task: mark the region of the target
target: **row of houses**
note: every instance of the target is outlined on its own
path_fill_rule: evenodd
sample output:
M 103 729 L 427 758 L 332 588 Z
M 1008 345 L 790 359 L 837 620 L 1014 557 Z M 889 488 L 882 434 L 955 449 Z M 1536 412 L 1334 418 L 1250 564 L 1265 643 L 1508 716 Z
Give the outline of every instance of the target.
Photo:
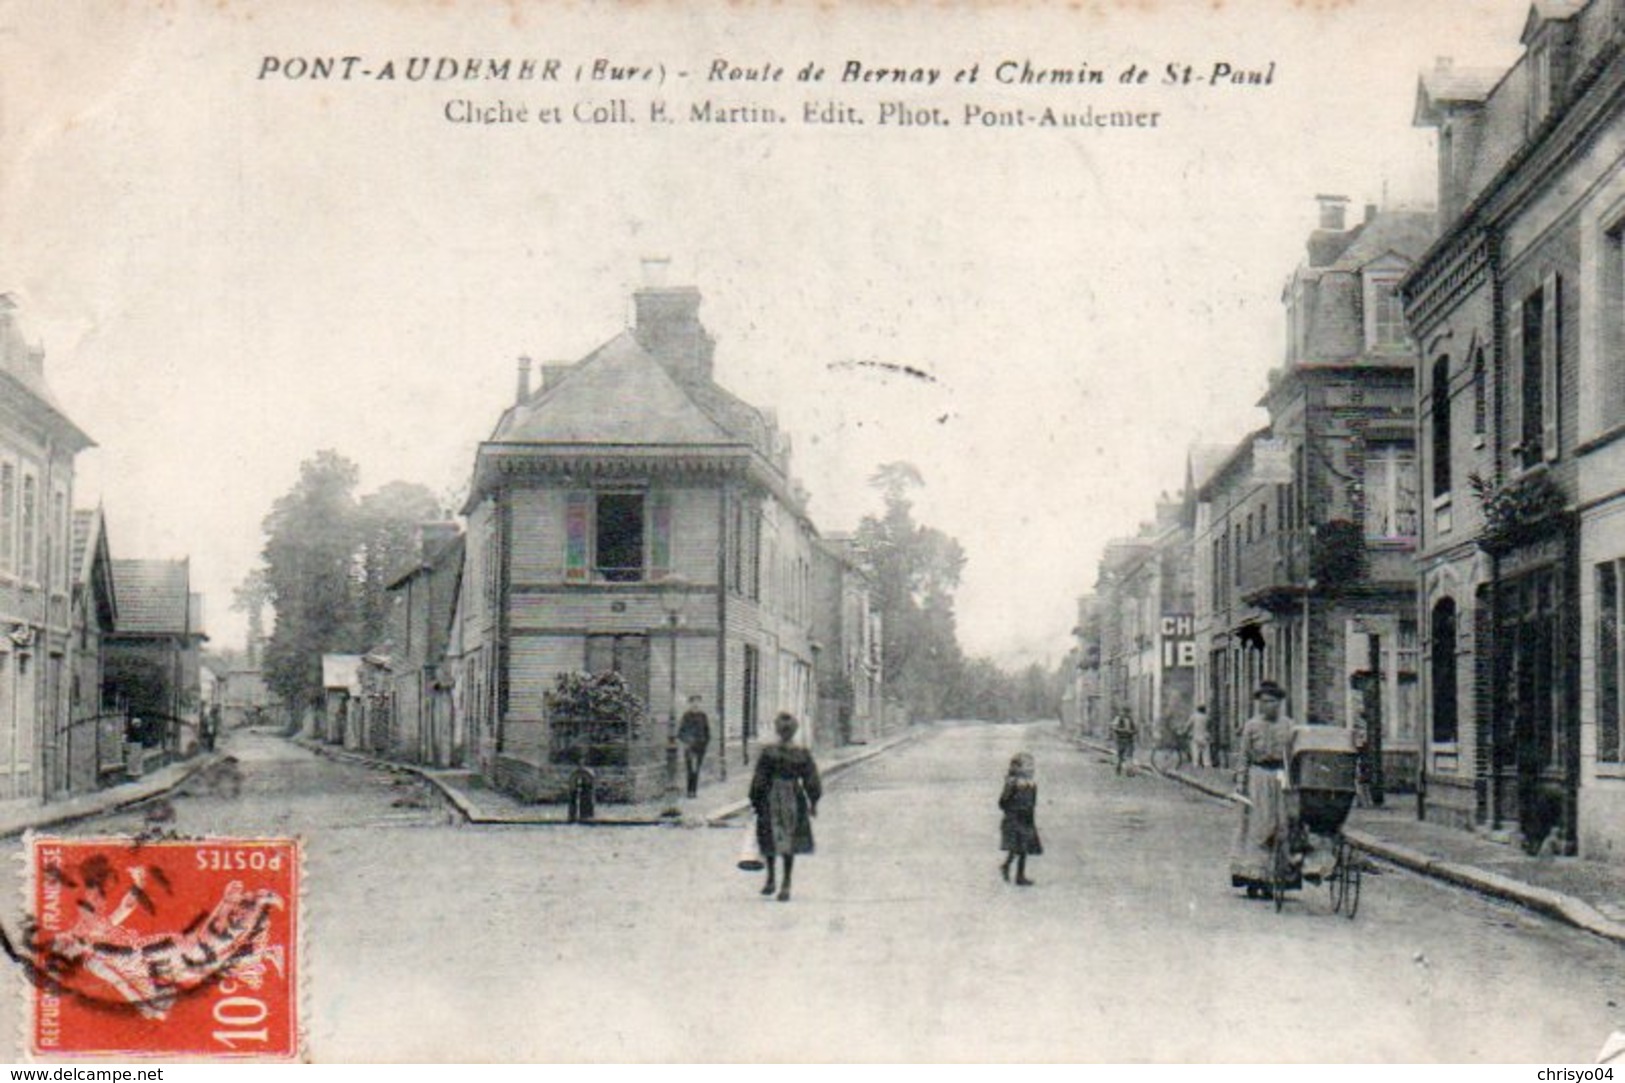
M 1347 228 L 1345 200 L 1322 198 L 1322 222 L 1284 293 L 1287 352 L 1260 401 L 1269 422 L 1231 447 L 1192 449 L 1184 497 L 1166 513 L 1175 527 L 1143 530 L 1118 548 L 1191 567 L 1191 594 L 1166 593 L 1144 614 L 1120 554 L 1107 552 L 1094 593 L 1080 603 L 1072 716 L 1087 728 L 1120 704 L 1154 721 L 1186 709 L 1178 694 L 1186 685 L 1231 734 L 1247 712 L 1250 690 L 1265 676 L 1284 684 L 1297 717 L 1364 730 L 1387 791 L 1413 792 L 1420 817 L 1518 839 L 1532 849 L 1605 858 L 1625 851 L 1625 633 L 1625 129 L 1625 0 L 1537 0 L 1524 23 L 1521 58 L 1508 69 L 1461 68 L 1444 59 L 1418 79 L 1414 123 L 1438 133 L 1438 211 L 1371 210 Z M 1173 636 L 1187 615 L 1194 645 L 1154 676 L 1164 693 L 1134 700 L 1130 634 Z M 1148 616 L 1174 620 L 1149 631 Z
M 789 442 L 771 414 L 733 395 L 714 379 L 714 341 L 699 319 L 700 293 L 691 287 L 650 286 L 634 292 L 632 325 L 578 362 L 540 365 L 520 360 L 515 398 L 476 453 L 463 522 L 423 525 L 415 559 L 389 586 L 396 599 L 391 640 L 365 655 L 326 657 L 327 709 L 318 729 L 325 739 L 421 763 L 474 768 L 504 789 L 533 801 L 559 797 L 581 755 L 579 726 L 550 710 L 549 694 L 562 674 L 617 672 L 646 708 L 645 722 L 630 735 L 617 796 L 647 797 L 666 785 L 674 720 L 695 695 L 711 717 L 713 760 L 720 772 L 744 768 L 772 717 L 786 710 L 803 722 L 802 739 L 815 746 L 873 740 L 898 719 L 883 698 L 880 618 L 849 537 L 819 532 L 807 512 L 807 495 L 791 475 Z
M 202 598 L 192 590 L 188 560 L 115 559 L 102 511 L 74 509 L 75 458 L 93 442 L 68 416 L 45 382 L 43 349 L 25 340 L 11 296 L 0 294 L 0 800 L 46 800 L 95 788 L 143 770 L 152 760 L 181 755 L 196 747 L 205 705 L 201 690 Z

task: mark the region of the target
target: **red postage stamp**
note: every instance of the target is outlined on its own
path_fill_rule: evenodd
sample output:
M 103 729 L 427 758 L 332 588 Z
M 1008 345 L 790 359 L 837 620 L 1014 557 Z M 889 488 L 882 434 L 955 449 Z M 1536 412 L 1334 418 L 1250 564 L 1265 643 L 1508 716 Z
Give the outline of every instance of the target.
M 141 840 L 126 838 L 34 838 L 30 850 L 32 923 L 28 949 L 33 982 L 30 1045 L 34 1056 L 74 1056 L 283 1059 L 297 1055 L 300 845 L 288 839 Z

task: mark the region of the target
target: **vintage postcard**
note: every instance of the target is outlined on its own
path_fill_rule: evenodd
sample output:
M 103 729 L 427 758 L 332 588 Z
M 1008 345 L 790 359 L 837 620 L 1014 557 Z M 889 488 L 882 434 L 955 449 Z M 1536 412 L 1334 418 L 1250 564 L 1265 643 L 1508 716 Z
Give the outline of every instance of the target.
M 1622 733 L 1625 428 L 1625 0 L 1088 0 L 1072 3 L 0 0 L 0 854 L 0 1059 L 386 1062 L 1580 1062 L 1625 1043 L 1625 738 Z

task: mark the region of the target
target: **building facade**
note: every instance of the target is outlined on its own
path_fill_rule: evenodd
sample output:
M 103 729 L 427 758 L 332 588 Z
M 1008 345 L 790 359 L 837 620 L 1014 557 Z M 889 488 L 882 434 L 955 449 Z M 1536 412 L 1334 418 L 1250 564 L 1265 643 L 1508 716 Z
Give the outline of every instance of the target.
M 62 776 L 54 783 L 58 788 L 79 793 L 101 785 L 105 772 L 123 762 L 124 715 L 113 708 L 116 692 L 107 681 L 103 645 L 117 628 L 118 614 L 112 562 L 103 513 L 99 510 L 76 510 L 73 518 L 72 646 L 72 683 L 69 724 L 59 736 Z
M 441 767 L 462 766 L 467 754 L 466 735 L 454 710 L 452 668 L 448 664 L 448 649 L 464 558 L 463 538 L 455 522 L 420 525 L 416 542 L 417 560 L 387 586 L 393 597 L 392 623 L 390 731 L 387 752 L 395 758 Z
M 883 735 L 887 726 L 883 689 L 879 613 L 871 607 L 871 584 L 848 537 L 832 535 L 818 540 L 814 547 L 812 613 L 818 698 L 818 717 L 815 732 L 819 743 L 825 747 L 869 742 Z
M 74 459 L 93 441 L 67 417 L 45 382 L 43 349 L 26 342 L 16 318 L 16 305 L 8 295 L 0 295 L 0 800 L 41 796 L 61 786 L 67 773 L 57 759 L 57 737 L 71 721 L 71 571 Z
M 1625 121 L 1625 68 L 1620 57 L 1625 8 L 1618 0 L 1532 4 L 1523 31 L 1524 55 L 1508 70 L 1462 70 L 1443 62 L 1419 80 L 1415 123 L 1438 132 L 1442 235 L 1405 284 L 1409 320 L 1422 348 L 1418 430 L 1427 466 L 1420 594 L 1428 723 L 1428 818 L 1519 836 L 1528 849 L 1607 856 L 1625 848 L 1625 764 L 1620 735 L 1620 569 L 1625 550 L 1625 452 L 1616 438 L 1625 424 L 1625 379 L 1620 376 L 1621 238 L 1625 236 Z
M 621 796 L 645 797 L 664 788 L 672 760 L 675 717 L 691 695 L 699 695 L 712 719 L 712 770 L 737 770 L 746 764 L 764 726 L 782 709 L 802 720 L 804 742 L 818 742 L 813 572 L 819 540 L 789 470 L 789 445 L 769 415 L 727 392 L 713 378 L 714 343 L 699 320 L 700 294 L 692 288 L 647 288 L 635 292 L 635 325 L 574 365 L 544 365 L 542 387 L 532 394 L 526 361 L 515 402 L 477 453 L 467 515 L 467 551 L 455 630 L 457 682 L 476 764 L 502 787 L 535 800 L 559 797 L 575 759 L 570 728 L 548 714 L 548 694 L 561 673 L 617 671 L 647 708 L 647 720 L 632 740 Z
M 195 746 L 201 714 L 201 653 L 207 637 L 202 627 L 202 597 L 191 591 L 189 559 L 112 559 L 114 589 L 119 618 L 112 633 L 103 638 L 105 706 L 137 719 L 134 738 L 148 748 L 183 753 Z
M 1413 378 L 1416 355 L 1395 288 L 1433 236 L 1432 213 L 1367 209 L 1363 220 L 1349 228 L 1342 199 L 1322 196 L 1322 225 L 1309 237 L 1307 257 L 1284 291 L 1287 352 L 1261 401 L 1270 423 L 1238 444 L 1198 485 L 1195 521 L 1202 687 L 1211 713 L 1232 737 L 1251 710 L 1251 696 L 1259 681 L 1272 678 L 1288 691 L 1287 711 L 1301 721 L 1360 728 L 1372 751 L 1377 789 L 1411 789 L 1418 765 L 1418 644 L 1412 563 L 1418 527 Z
M 1105 734 L 1116 711 L 1128 709 L 1138 732 L 1138 747 L 1147 754 L 1172 721 L 1188 717 L 1196 701 L 1194 638 L 1194 576 L 1189 502 L 1165 497 L 1157 503 L 1155 520 L 1144 524 L 1136 535 L 1109 542 L 1099 565 L 1095 592 L 1079 600 L 1072 695 L 1080 731 L 1097 736 Z

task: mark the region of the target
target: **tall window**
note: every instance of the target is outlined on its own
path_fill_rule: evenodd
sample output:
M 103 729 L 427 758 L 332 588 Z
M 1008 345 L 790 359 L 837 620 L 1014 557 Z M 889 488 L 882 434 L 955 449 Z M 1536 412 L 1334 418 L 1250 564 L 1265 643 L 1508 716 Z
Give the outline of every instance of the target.
M 1558 457 L 1558 406 L 1561 306 L 1561 284 L 1556 273 L 1546 276 L 1542 286 L 1511 306 L 1508 323 L 1511 392 L 1515 399 L 1510 413 L 1518 439 L 1513 456 L 1524 468 Z
M 1431 375 L 1432 443 L 1432 470 L 1433 496 L 1436 498 L 1450 494 L 1452 487 L 1451 402 L 1449 383 L 1449 358 L 1445 354 L 1433 363 Z
M 1519 434 L 1527 462 L 1540 458 L 1541 423 L 1545 402 L 1545 387 L 1542 379 L 1545 297 L 1538 291 L 1524 301 L 1522 319 L 1523 351 L 1520 372 L 1521 404 Z
M 1445 598 L 1435 605 L 1431 620 L 1431 643 L 1430 647 L 1432 707 L 1432 741 L 1437 744 L 1455 743 L 1458 738 L 1456 659 L 1456 632 L 1457 628 L 1456 607 L 1453 599 Z
M 34 581 L 37 573 L 37 551 L 38 505 L 37 480 L 32 474 L 25 473 L 23 477 L 20 516 L 20 552 L 19 573 L 24 581 Z
M 1367 311 L 1366 323 L 1368 346 L 1374 349 L 1399 348 L 1407 344 L 1407 333 L 1402 300 L 1398 292 L 1399 278 L 1386 276 L 1367 279 L 1365 292 Z
M 745 523 L 745 509 L 743 501 L 736 500 L 733 505 L 730 523 L 730 564 L 731 570 L 730 583 L 735 594 L 743 594 L 746 580 L 744 552 L 746 528 Z
M 760 668 L 760 657 L 757 647 L 746 644 L 743 649 L 743 662 L 741 670 L 741 724 L 743 737 L 754 737 L 758 731 Z
M 1608 561 L 1595 567 L 1596 593 L 1596 677 L 1597 757 L 1600 762 L 1618 763 L 1622 761 L 1621 749 L 1620 656 L 1620 618 L 1619 561 Z
M 1550 110 L 1553 97 L 1553 75 L 1552 48 L 1549 42 L 1541 42 L 1532 49 L 1529 56 L 1530 84 L 1527 122 L 1531 132 L 1544 121 Z
M 1473 432 L 1476 437 L 1483 437 L 1487 431 L 1488 412 L 1487 375 L 1483 348 L 1479 347 L 1475 352 L 1472 371 L 1473 419 Z
M 1382 540 L 1415 538 L 1417 531 L 1416 472 L 1413 450 L 1408 446 L 1396 445 L 1373 445 L 1366 458 L 1365 473 L 1365 533 L 1368 538 Z
M 595 532 L 596 571 L 606 580 L 613 582 L 636 581 L 643 578 L 644 510 L 642 493 L 600 493 L 597 498 Z
M 566 500 L 565 533 L 565 579 L 572 581 L 638 582 L 662 578 L 671 568 L 673 516 L 670 492 L 614 491 L 596 492 L 583 490 L 569 493 Z
M 66 494 L 59 489 L 52 493 L 52 528 L 54 533 L 53 552 L 54 556 L 53 579 L 55 590 L 60 593 L 66 592 L 68 585 L 68 565 L 70 558 L 70 532 L 67 521 Z
M 1415 740 L 1417 721 L 1418 660 L 1417 621 L 1402 619 L 1399 623 L 1395 696 L 1395 708 L 1393 712 L 1395 736 L 1401 741 Z
M 15 561 L 17 505 L 17 481 L 15 464 L 8 462 L 0 463 L 0 572 L 14 572 L 16 567 Z
M 1597 367 L 1597 419 L 1599 428 L 1608 428 L 1625 421 L 1625 221 L 1617 224 L 1605 234 L 1600 268 L 1603 316 L 1600 339 L 1601 353 Z

